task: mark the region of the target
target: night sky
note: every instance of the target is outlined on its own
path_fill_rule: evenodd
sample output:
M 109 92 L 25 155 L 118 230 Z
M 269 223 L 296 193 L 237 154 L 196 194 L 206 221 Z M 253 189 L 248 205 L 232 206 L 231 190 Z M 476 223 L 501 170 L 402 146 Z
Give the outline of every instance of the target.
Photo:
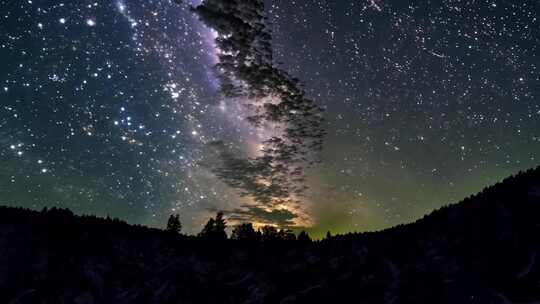
M 179 212 L 186 232 L 195 233 L 215 210 L 223 210 L 232 223 L 245 220 L 288 227 L 310 227 L 311 233 L 359 231 L 379 229 L 415 220 L 434 209 L 467 196 L 518 171 L 540 165 L 540 1 L 381 1 L 265 1 L 266 32 L 273 34 L 269 47 L 278 80 L 298 78 L 300 82 L 289 87 L 305 100 L 321 107 L 325 135 L 321 152 L 312 153 L 321 163 L 305 167 L 305 191 L 286 200 L 271 197 L 272 204 L 244 194 L 220 175 L 220 154 L 225 146 L 238 162 L 261 156 L 270 133 L 282 137 L 283 122 L 256 126 L 248 122 L 248 109 L 238 100 L 281 102 L 273 87 L 265 96 L 222 96 L 223 81 L 215 67 L 224 53 L 213 40 L 224 33 L 192 10 L 199 2 L 160 0 L 128 0 L 90 1 L 0 0 L 0 204 L 40 209 L 53 206 L 70 208 L 77 213 L 118 217 L 131 223 L 162 227 L 171 213 Z M 301 165 L 290 160 L 284 172 Z

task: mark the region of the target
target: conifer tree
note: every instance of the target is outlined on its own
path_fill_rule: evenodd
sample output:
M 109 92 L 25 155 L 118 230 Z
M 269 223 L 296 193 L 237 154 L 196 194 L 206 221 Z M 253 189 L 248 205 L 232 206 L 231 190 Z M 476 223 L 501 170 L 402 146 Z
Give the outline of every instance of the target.
M 263 227 L 261 232 L 263 241 L 274 241 L 279 240 L 279 233 L 276 227 L 267 225 Z
M 173 233 L 178 234 L 181 232 L 182 226 L 180 221 L 179 214 L 171 214 L 169 218 L 167 224 L 166 231 Z
M 312 241 L 310 237 L 306 231 L 302 230 L 299 234 L 298 233 L 297 240 L 302 243 L 308 243 Z
M 238 225 L 234 228 L 232 232 L 231 239 L 239 240 L 242 241 L 253 242 L 258 240 L 258 236 L 254 229 L 252 224 L 250 223 L 244 223 L 239 225 Z
M 225 230 L 226 228 L 226 222 L 223 217 L 223 212 L 218 212 L 215 218 L 210 218 L 202 230 L 199 234 L 199 236 L 206 239 L 217 240 L 222 240 L 227 239 L 227 235 Z

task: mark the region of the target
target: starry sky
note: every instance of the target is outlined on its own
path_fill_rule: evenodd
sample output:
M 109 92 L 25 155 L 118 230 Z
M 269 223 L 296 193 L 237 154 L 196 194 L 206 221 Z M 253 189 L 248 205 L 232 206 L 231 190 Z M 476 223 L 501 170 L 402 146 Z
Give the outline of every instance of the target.
M 283 123 L 259 126 L 248 123 L 249 113 L 238 99 L 222 96 L 223 80 L 216 68 L 225 52 L 214 39 L 229 36 L 189 8 L 199 6 L 201 1 L 143 0 L 76 1 L 0 0 L 0 204 L 32 208 L 65 207 L 79 213 L 118 217 L 131 223 L 162 227 L 171 213 L 179 212 L 186 232 L 196 233 L 211 214 L 222 209 L 232 222 L 245 220 L 288 227 L 308 227 L 313 234 L 381 229 L 415 220 L 434 209 L 467 196 L 517 171 L 540 165 L 540 3 L 536 1 L 388 1 L 384 0 L 332 1 L 266 1 L 263 12 L 267 30 L 272 36 L 268 47 L 277 74 L 300 79 L 291 89 L 323 110 L 325 134 L 321 152 L 314 153 L 320 162 L 303 170 L 305 191 L 289 200 L 263 204 L 220 176 L 220 147 L 226 146 L 238 162 L 262 155 L 269 134 L 282 136 Z M 244 96 L 239 99 L 281 101 L 271 94 L 263 97 Z

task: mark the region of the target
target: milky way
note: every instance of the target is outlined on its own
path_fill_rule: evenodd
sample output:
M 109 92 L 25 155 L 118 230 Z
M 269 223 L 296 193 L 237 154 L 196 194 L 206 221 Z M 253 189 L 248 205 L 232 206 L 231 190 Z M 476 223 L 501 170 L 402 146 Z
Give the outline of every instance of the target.
M 508 2 L 504 1 L 368 1 L 267 1 L 266 11 L 273 34 L 272 46 L 275 63 L 302 81 L 308 96 L 325 109 L 327 135 L 320 165 L 307 171 L 309 192 L 294 215 L 283 210 L 260 210 L 249 217 L 262 222 L 316 225 L 314 232 L 377 229 L 413 220 L 433 209 L 462 198 L 513 172 L 540 164 L 540 112 L 539 5 L 537 1 Z M 218 94 L 220 84 L 212 67 L 218 62 L 214 33 L 188 9 L 199 2 L 117 0 L 104 2 L 86 1 L 65 2 L 0 0 L 0 184 L 0 204 L 38 208 L 46 206 L 65 206 L 77 212 L 119 217 L 134 223 L 162 226 L 170 212 L 179 212 L 188 232 L 196 232 L 213 210 L 236 210 L 248 202 L 212 174 L 211 142 L 224 141 L 245 155 L 257 155 L 262 135 L 246 123 L 244 108 L 224 101 Z

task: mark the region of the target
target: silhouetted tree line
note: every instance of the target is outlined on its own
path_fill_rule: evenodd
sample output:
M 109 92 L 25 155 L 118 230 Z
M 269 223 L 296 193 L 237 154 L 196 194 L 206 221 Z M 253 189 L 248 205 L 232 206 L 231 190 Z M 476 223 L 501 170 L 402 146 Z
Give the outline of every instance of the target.
M 284 228 L 283 229 L 279 229 L 273 226 L 267 225 L 257 230 L 254 228 L 252 223 L 243 223 L 233 227 L 230 239 L 243 242 L 258 242 L 262 241 L 266 242 L 283 241 L 297 241 L 305 243 L 312 242 L 311 238 L 307 232 L 302 230 L 297 236 L 292 230 Z M 223 212 L 218 212 L 214 218 L 210 218 L 197 236 L 202 239 L 212 241 L 218 241 L 227 240 L 228 238 L 226 231 L 227 225 Z M 182 225 L 178 214 L 173 214 L 169 217 L 166 228 L 166 231 L 176 234 L 180 234 L 181 232 Z
M 17 224 L 46 225 L 48 231 L 62 235 L 80 233 L 88 229 L 97 230 L 109 234 L 120 231 L 128 230 L 147 231 L 151 233 L 160 233 L 159 229 L 138 225 L 132 225 L 122 220 L 108 216 L 102 218 L 92 215 L 75 215 L 71 210 L 54 207 L 50 208 L 46 207 L 39 211 L 20 207 L 12 207 L 0 206 L 0 220 L 6 224 L 12 222 Z M 251 223 L 244 223 L 234 226 L 229 237 L 226 231 L 228 227 L 223 212 L 218 212 L 215 217 L 210 218 L 199 233 L 195 237 L 182 234 L 182 225 L 179 214 L 173 214 L 169 216 L 165 229 L 168 234 L 180 236 L 187 238 L 211 241 L 234 240 L 247 243 L 252 242 L 297 241 L 307 243 L 312 241 L 308 233 L 304 231 L 300 231 L 297 236 L 292 230 L 285 228 L 281 229 L 268 225 L 256 230 Z
M 108 234 L 129 230 L 139 232 L 147 232 L 157 236 L 162 232 L 158 229 L 139 225 L 131 225 L 119 219 L 110 217 L 102 218 L 92 215 L 75 215 L 71 210 L 54 207 L 50 208 L 44 208 L 40 211 L 25 208 L 0 206 L 0 221 L 5 224 L 27 224 L 35 226 L 46 225 L 46 230 L 61 235 L 80 233 L 91 229 Z M 516 194 L 527 189 L 523 194 L 531 200 L 538 200 L 540 196 L 540 188 L 537 183 L 540 172 L 540 168 L 531 169 L 506 178 L 502 181 L 484 189 L 479 193 L 466 198 L 458 204 L 445 206 L 418 220 L 415 227 L 434 225 L 434 221 L 439 223 L 450 214 L 470 215 L 482 209 L 484 204 L 491 204 L 507 200 L 517 200 Z M 289 241 L 312 242 L 307 232 L 301 231 L 297 236 L 289 229 L 279 229 L 273 226 L 265 226 L 256 230 L 251 223 L 243 223 L 233 227 L 229 238 L 226 233 L 227 225 L 223 212 L 218 212 L 215 217 L 210 218 L 200 233 L 196 236 L 189 236 L 182 233 L 182 226 L 179 214 L 174 214 L 169 217 L 165 230 L 173 234 L 192 239 L 217 240 L 223 240 L 230 239 L 245 242 L 256 242 Z M 360 234 L 366 238 L 377 235 L 391 235 L 404 230 L 411 230 L 410 225 L 399 225 L 381 232 L 366 232 Z M 354 232 L 343 235 L 333 235 L 328 232 L 325 240 L 342 241 L 346 239 L 355 239 L 359 234 Z M 452 224 L 447 226 L 456 229 Z M 471 209 L 466 211 L 461 209 Z
M 538 217 L 540 210 L 540 168 L 509 178 L 455 205 L 444 207 L 415 222 L 382 231 L 341 235 L 328 234 L 326 239 L 304 246 L 301 241 L 309 242 L 309 234 L 301 232 L 295 237 L 290 230 L 268 226 L 257 229 L 249 222 L 228 228 L 223 212 L 213 216 L 198 235 L 182 235 L 181 215 L 175 214 L 170 217 L 165 230 L 131 225 L 118 219 L 76 216 L 70 210 L 54 208 L 38 211 L 0 206 L 0 303 L 297 303 L 349 303 L 351 298 L 360 303 L 469 303 L 473 294 L 476 303 L 537 303 L 540 299 L 540 264 L 537 257 L 540 252 Z

